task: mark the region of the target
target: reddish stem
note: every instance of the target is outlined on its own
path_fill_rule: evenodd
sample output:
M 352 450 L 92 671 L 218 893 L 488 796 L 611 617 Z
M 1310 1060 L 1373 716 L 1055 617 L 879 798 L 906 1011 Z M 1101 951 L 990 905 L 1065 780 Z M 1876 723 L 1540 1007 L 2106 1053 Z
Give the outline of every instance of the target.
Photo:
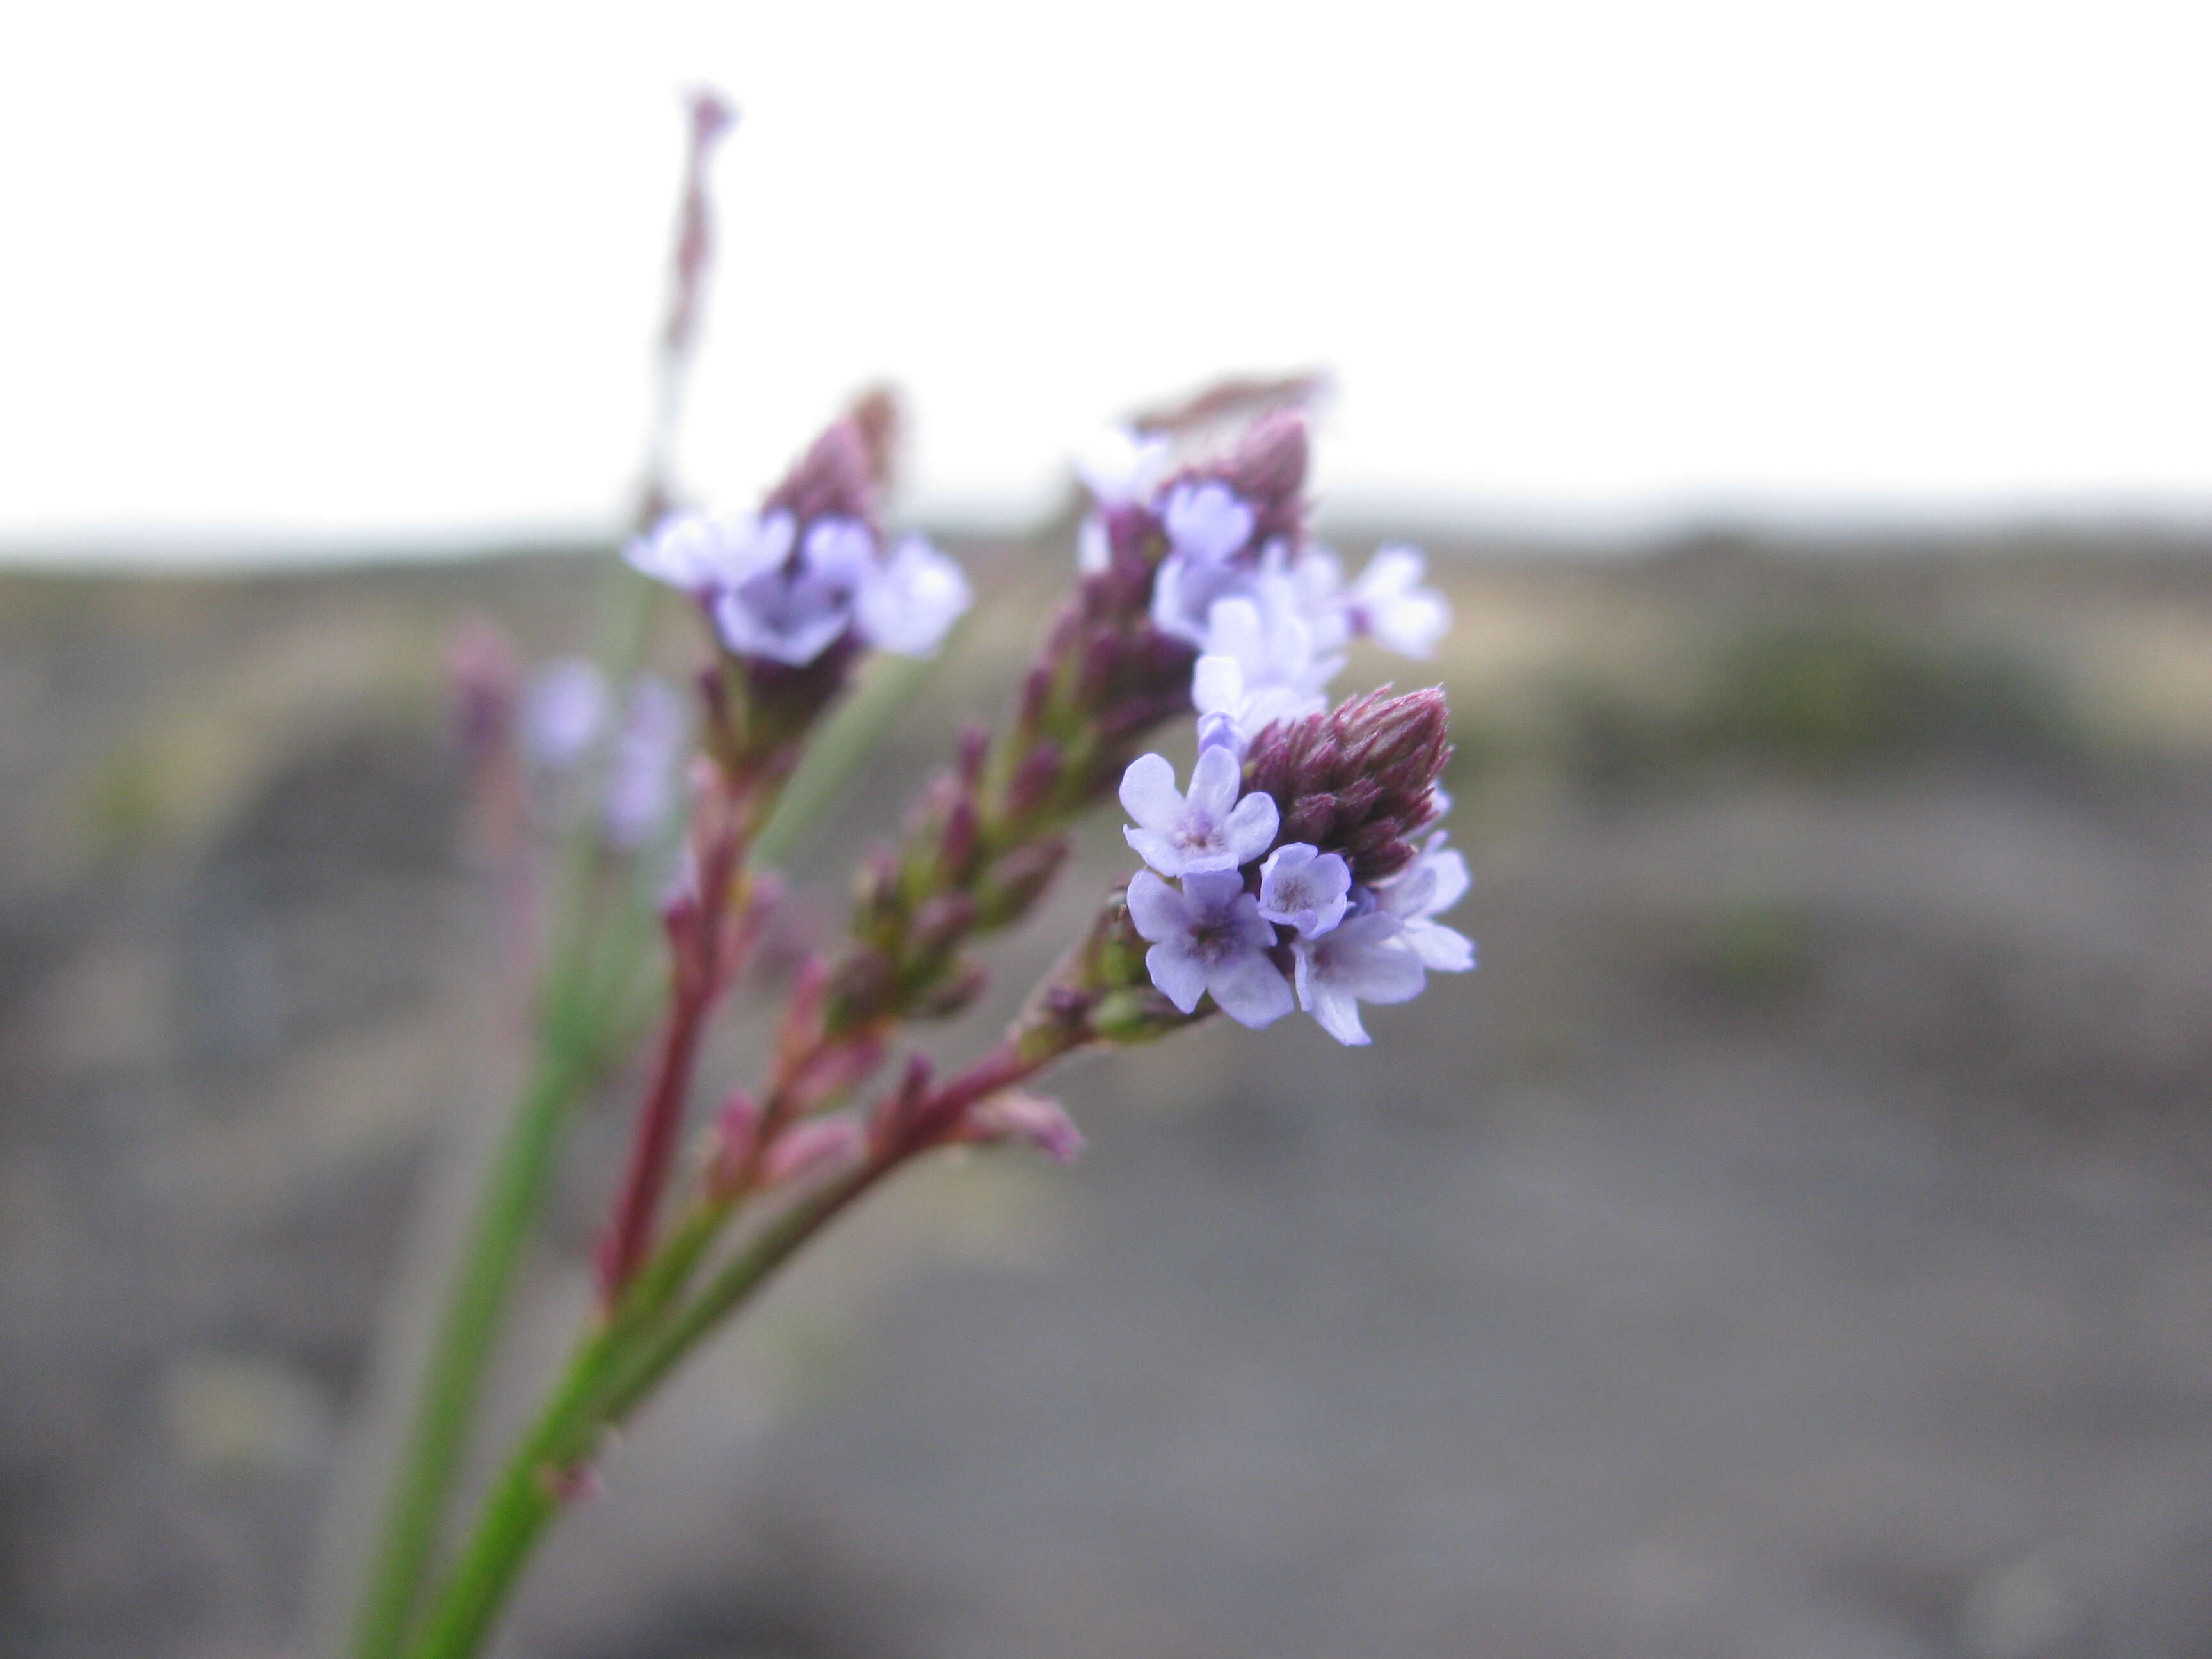
M 601 1244 L 598 1262 L 602 1304 L 611 1307 L 650 1252 L 661 1198 L 667 1183 L 709 1000 L 706 996 L 680 994 L 665 1026 L 650 1087 L 641 1109 L 612 1226 Z

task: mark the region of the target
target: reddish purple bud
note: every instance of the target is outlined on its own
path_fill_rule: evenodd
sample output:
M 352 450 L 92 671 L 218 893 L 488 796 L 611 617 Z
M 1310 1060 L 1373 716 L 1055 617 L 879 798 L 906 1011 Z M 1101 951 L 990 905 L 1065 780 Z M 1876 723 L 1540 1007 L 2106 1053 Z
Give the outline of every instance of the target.
M 1304 509 L 1303 494 L 1309 466 L 1310 447 L 1306 419 L 1297 410 L 1278 410 L 1258 420 L 1222 463 L 1206 470 L 1206 475 L 1225 482 L 1253 508 L 1256 521 L 1251 544 L 1258 547 L 1279 536 L 1294 541 L 1302 534 Z
M 973 928 L 977 909 L 975 899 L 965 891 L 941 893 L 926 901 L 918 911 L 908 939 L 908 953 L 911 960 L 926 963 L 945 957 Z
M 1036 744 L 1020 762 L 1009 785 L 1005 806 L 1006 816 L 1018 821 L 1042 806 L 1053 794 L 1061 778 L 1063 758 L 1059 745 L 1048 740 Z
M 825 429 L 784 481 L 767 497 L 763 511 L 788 510 L 802 526 L 829 516 L 858 519 L 873 524 L 875 505 L 874 459 L 868 440 L 860 422 L 849 415 L 839 418 Z
M 1408 838 L 1434 817 L 1433 791 L 1450 750 L 1446 737 L 1448 710 L 1441 690 L 1425 690 L 1398 697 L 1380 691 L 1350 702 L 1332 711 L 1272 726 L 1255 740 L 1247 758 L 1246 787 L 1273 796 L 1280 811 L 1278 845 L 1304 842 L 1347 858 L 1358 880 L 1371 883 L 1401 869 L 1414 854 Z
M 1016 720 L 1018 729 L 1031 732 L 1039 726 L 1051 702 L 1055 677 L 1051 658 L 1048 656 L 1031 668 L 1024 678 L 1017 707 Z
M 964 879 L 973 863 L 977 847 L 980 827 L 979 811 L 973 796 L 963 790 L 947 811 L 939 839 L 938 860 L 940 870 L 955 881 Z
M 866 1139 L 862 1124 L 854 1116 L 841 1115 L 802 1121 L 789 1127 L 774 1141 L 763 1164 L 763 1181 L 770 1187 L 787 1185 L 851 1165 L 860 1156 Z
M 980 783 L 990 744 L 990 732 L 986 726 L 972 722 L 963 726 L 957 741 L 956 773 L 963 784 L 971 789 Z
M 988 974 L 981 964 L 968 958 L 957 959 L 927 993 L 915 1000 L 908 1012 L 917 1019 L 939 1019 L 952 1018 L 970 1006 L 988 984 Z
M 1067 1113 L 1058 1103 L 1030 1094 L 1009 1091 L 975 1103 L 966 1111 L 958 1139 L 974 1143 L 988 1145 L 1015 1141 L 1029 1144 L 1063 1167 L 1073 1164 L 1084 1150 L 1085 1139 Z
M 757 1103 L 745 1090 L 735 1090 L 717 1112 L 714 1124 L 714 1145 L 708 1179 L 710 1187 L 719 1193 L 728 1193 L 741 1179 L 752 1157 L 760 1116 Z
M 880 949 L 864 949 L 845 958 L 827 981 L 820 1002 L 822 1026 L 834 1031 L 848 1031 L 878 1018 L 889 1007 L 896 975 L 890 957 Z
M 882 1060 L 883 1044 L 879 1038 L 867 1037 L 835 1042 L 816 1053 L 786 1085 L 786 1098 L 801 1112 L 811 1110 L 846 1092 L 872 1074 Z
M 994 863 L 977 884 L 978 921 L 985 926 L 1001 927 L 1024 915 L 1051 883 L 1070 851 L 1070 843 L 1066 836 L 1055 836 L 1018 848 Z

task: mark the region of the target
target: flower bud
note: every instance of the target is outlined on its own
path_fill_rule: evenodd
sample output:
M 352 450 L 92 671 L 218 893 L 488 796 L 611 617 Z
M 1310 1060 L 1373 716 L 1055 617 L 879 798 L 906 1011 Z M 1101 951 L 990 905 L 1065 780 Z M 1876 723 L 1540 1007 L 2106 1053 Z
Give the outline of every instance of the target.
M 1302 532 L 1304 514 L 1303 493 L 1309 466 L 1310 447 L 1306 419 L 1298 411 L 1277 410 L 1255 422 L 1225 460 L 1210 473 L 1229 484 L 1254 509 L 1255 522 L 1251 545 L 1262 546 L 1278 536 L 1295 540 Z
M 851 1164 L 860 1156 L 866 1138 L 861 1123 L 854 1116 L 842 1115 L 795 1123 L 776 1138 L 763 1160 L 763 1179 L 770 1187 L 793 1183 Z
M 875 520 L 877 459 L 865 428 L 853 415 L 847 415 L 832 422 L 765 501 L 763 511 L 787 510 L 802 526 L 819 518 L 834 516 L 857 519 L 872 525 Z
M 878 1019 L 889 1009 L 895 974 L 890 957 L 880 949 L 869 948 L 854 952 L 838 965 L 824 989 L 822 1004 L 822 1024 L 830 1031 L 848 1031 Z
M 988 984 L 988 975 L 979 963 L 961 957 L 939 975 L 937 982 L 914 1002 L 908 1011 L 913 1018 L 922 1019 L 950 1018 L 968 1009 Z
M 1333 711 L 1269 726 L 1253 744 L 1246 763 L 1245 785 L 1275 798 L 1280 815 L 1278 844 L 1302 842 L 1346 856 L 1360 882 L 1371 883 L 1401 869 L 1413 856 L 1409 837 L 1435 817 L 1434 790 L 1450 750 L 1446 737 L 1448 713 L 1442 691 L 1429 690 L 1396 697 L 1380 691 L 1346 703 Z
M 1007 787 L 1005 810 L 1006 817 L 1018 822 L 1039 809 L 1052 795 L 1060 780 L 1063 758 L 1059 744 L 1048 740 L 1037 744 L 1021 761 Z
M 1207 1017 L 1205 1013 L 1184 1015 L 1162 994 L 1149 985 L 1128 988 L 1107 994 L 1092 1006 L 1086 1025 L 1091 1038 L 1120 1046 L 1132 1046 L 1153 1041 Z
M 1008 1091 L 970 1105 L 964 1115 L 957 1139 L 976 1144 L 991 1145 L 1013 1140 L 1026 1142 L 1060 1165 L 1071 1165 L 1084 1150 L 1084 1138 L 1064 1108 L 1054 1101 L 1024 1092 Z
M 954 882 L 964 881 L 970 872 L 977 848 L 980 819 L 974 796 L 963 789 L 946 811 L 939 836 L 936 863 L 945 879 Z
M 975 888 L 978 925 L 997 928 L 1021 917 L 1047 889 L 1071 850 L 1068 840 L 1064 836 L 1055 836 L 1017 848 L 991 866 Z

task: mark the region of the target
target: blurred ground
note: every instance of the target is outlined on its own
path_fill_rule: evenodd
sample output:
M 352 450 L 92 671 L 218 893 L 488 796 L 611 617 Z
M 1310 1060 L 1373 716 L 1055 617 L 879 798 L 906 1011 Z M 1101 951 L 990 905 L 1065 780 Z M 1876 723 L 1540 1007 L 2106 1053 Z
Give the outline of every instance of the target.
M 840 1236 L 621 1448 L 519 1612 L 510 1651 L 547 1659 L 1338 1659 L 1354 1655 L 2027 1659 L 2212 1654 L 2212 560 L 2113 543 L 1774 551 L 1709 538 L 1633 564 L 1455 560 L 1456 836 L 1479 874 L 1459 924 L 1481 939 L 1484 969 L 1372 1018 L 1373 1050 L 1341 1052 L 1309 1026 L 1204 1034 L 1068 1079 L 1092 1152 L 1072 1174 L 992 1159 L 915 1179 Z M 370 1342 L 416 1231 L 429 1157 L 497 1100 L 513 1007 L 437 706 L 445 633 L 471 609 L 495 614 L 534 651 L 574 647 L 590 575 L 573 560 L 220 582 L 0 580 L 0 1654 L 268 1656 L 289 1650 L 322 1503 L 369 1392 Z M 976 550 L 994 602 L 823 842 L 821 873 L 1011 680 L 1045 575 L 1008 549 Z M 584 1133 L 532 1292 L 505 1407 L 570 1326 L 615 1134 L 605 1120 Z M 1105 827 L 1054 911 L 1006 952 L 1009 995 L 1124 857 Z

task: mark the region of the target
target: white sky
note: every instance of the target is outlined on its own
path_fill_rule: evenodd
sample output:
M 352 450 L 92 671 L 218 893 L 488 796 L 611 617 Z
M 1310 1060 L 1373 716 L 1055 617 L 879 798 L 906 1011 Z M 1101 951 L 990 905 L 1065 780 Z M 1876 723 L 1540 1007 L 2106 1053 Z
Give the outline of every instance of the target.
M 1192 4 L 194 4 L 19 6 L 0 33 L 0 542 L 182 534 L 427 534 L 611 521 L 635 469 L 680 138 L 678 88 L 709 79 L 744 110 L 719 172 L 724 257 L 685 453 L 689 481 L 718 505 L 740 502 L 854 386 L 888 375 L 910 393 L 923 504 L 1036 501 L 1056 484 L 1067 448 L 1107 416 L 1223 371 L 1331 366 L 1340 380 L 1322 482 L 1342 501 L 1389 491 L 1577 514 L 1656 500 L 1885 503 L 1929 511 L 2124 501 L 2212 514 L 2212 9 L 2201 4 L 1844 3 Z

